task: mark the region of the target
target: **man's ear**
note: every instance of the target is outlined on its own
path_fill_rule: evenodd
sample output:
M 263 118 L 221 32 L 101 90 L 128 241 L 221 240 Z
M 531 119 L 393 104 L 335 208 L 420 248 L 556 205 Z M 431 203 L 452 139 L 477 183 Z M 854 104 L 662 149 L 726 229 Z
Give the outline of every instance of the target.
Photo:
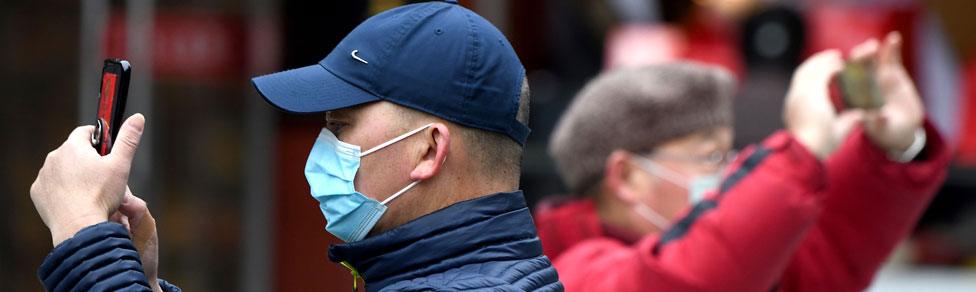
M 445 163 L 450 147 L 450 133 L 448 127 L 442 123 L 433 123 L 428 129 L 420 133 L 423 137 L 423 143 L 422 148 L 423 155 L 421 159 L 410 175 L 411 180 L 425 180 L 437 175 Z
M 605 188 L 609 193 L 609 195 L 625 203 L 634 203 L 638 201 L 640 197 L 634 185 L 634 180 L 639 171 L 634 165 L 632 161 L 632 154 L 624 150 L 614 150 L 608 157 L 605 164 L 604 177 Z

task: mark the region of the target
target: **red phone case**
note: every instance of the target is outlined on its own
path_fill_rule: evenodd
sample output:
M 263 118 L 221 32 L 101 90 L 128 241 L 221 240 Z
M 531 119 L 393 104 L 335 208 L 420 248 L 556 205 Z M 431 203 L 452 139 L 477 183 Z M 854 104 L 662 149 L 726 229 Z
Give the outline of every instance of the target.
M 131 68 L 128 62 L 124 60 L 113 59 L 109 59 L 105 61 L 102 72 L 101 87 L 97 112 L 96 123 L 96 129 L 92 136 L 92 144 L 102 156 L 109 154 L 113 145 L 124 115 L 128 84 Z

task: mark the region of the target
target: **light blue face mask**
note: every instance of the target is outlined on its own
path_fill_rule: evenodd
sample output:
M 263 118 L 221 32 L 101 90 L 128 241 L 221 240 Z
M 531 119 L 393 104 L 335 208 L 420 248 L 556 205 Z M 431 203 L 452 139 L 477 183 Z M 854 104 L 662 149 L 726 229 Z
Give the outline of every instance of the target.
M 722 176 L 716 172 L 716 174 L 706 175 L 696 177 L 691 180 L 688 186 L 689 198 L 689 205 L 695 205 L 702 201 L 707 193 L 716 190 L 720 187 Z
M 684 175 L 670 169 L 644 157 L 639 156 L 635 156 L 637 164 L 643 169 L 649 173 L 659 177 L 676 185 L 686 189 L 688 192 L 689 205 L 695 205 L 704 199 L 705 195 L 709 192 L 717 189 L 721 183 L 721 176 L 719 173 L 708 175 L 697 176 L 689 179 Z M 666 229 L 670 225 L 670 221 L 658 213 L 642 203 L 637 203 L 634 208 L 637 213 L 662 230 Z
M 354 180 L 359 169 L 361 157 L 368 155 L 430 127 L 432 123 L 399 136 L 361 153 L 359 146 L 339 141 L 335 135 L 327 129 L 322 129 L 309 155 L 305 169 L 305 174 L 310 187 L 312 197 L 316 199 L 327 222 L 326 230 L 347 243 L 362 240 L 386 212 L 388 203 L 418 184 L 421 181 L 414 181 L 382 202 L 370 198 L 355 190 Z

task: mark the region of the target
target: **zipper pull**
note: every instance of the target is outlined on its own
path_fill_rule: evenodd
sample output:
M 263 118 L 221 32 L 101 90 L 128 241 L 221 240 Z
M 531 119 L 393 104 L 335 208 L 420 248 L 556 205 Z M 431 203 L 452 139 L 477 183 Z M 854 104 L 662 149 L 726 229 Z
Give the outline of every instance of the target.
M 358 292 L 358 279 L 362 279 L 362 278 L 357 270 L 347 261 L 341 261 L 340 264 L 350 270 L 352 277 L 353 275 L 352 291 L 354 292 Z

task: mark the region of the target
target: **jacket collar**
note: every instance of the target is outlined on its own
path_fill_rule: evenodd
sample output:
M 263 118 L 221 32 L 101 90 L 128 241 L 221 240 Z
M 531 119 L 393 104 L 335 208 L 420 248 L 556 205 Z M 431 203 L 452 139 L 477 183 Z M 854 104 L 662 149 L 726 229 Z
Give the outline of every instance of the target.
M 537 224 L 539 236 L 543 244 L 545 254 L 551 259 L 555 260 L 565 251 L 581 242 L 596 238 L 612 239 L 627 245 L 631 245 L 641 240 L 643 236 L 630 231 L 624 228 L 616 227 L 603 222 L 599 214 L 597 205 L 592 198 L 587 197 L 581 198 L 560 195 L 547 197 L 542 200 L 536 207 L 535 219 Z
M 403 280 L 412 279 L 477 262 L 481 263 L 496 260 L 526 259 L 541 256 L 542 252 L 531 216 L 521 190 L 494 194 L 456 203 L 450 206 L 419 218 L 386 232 L 355 242 L 330 246 L 329 257 L 332 262 L 346 262 L 357 270 L 371 290 Z M 519 244 L 520 248 L 504 248 L 506 244 L 534 239 L 535 244 L 525 245 Z

